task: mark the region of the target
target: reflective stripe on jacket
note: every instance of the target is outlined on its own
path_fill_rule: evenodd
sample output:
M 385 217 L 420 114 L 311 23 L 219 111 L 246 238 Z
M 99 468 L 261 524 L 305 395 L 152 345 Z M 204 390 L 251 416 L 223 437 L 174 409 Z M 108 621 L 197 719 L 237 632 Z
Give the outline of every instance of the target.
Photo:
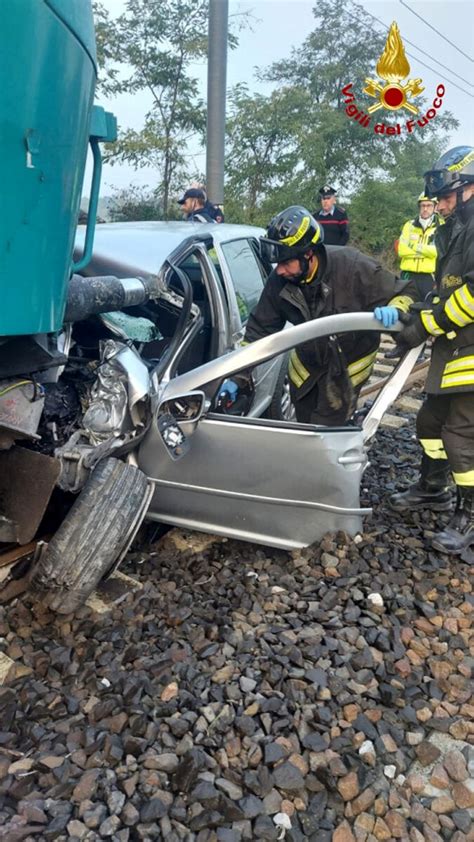
M 426 392 L 432 394 L 443 394 L 474 391 L 474 198 L 470 198 L 460 213 L 455 212 L 437 232 L 436 239 L 438 254 L 436 277 L 438 296 L 434 301 L 431 309 L 421 311 L 420 318 L 426 332 L 435 338 L 432 349 L 431 362 L 426 383 Z
M 375 350 L 361 357 L 348 365 L 347 368 L 348 375 L 353 387 L 357 387 L 368 379 L 372 372 L 376 360 L 377 352 L 377 348 Z M 297 352 L 294 348 L 290 354 L 288 372 L 290 379 L 296 388 L 299 390 L 311 375 L 311 372 L 306 368 L 301 360 L 298 356 Z
M 418 219 L 407 221 L 402 229 L 398 246 L 398 255 L 400 259 L 400 267 L 402 271 L 421 273 L 432 273 L 435 271 L 437 251 L 435 243 L 433 241 L 438 225 L 435 219 L 424 231 Z

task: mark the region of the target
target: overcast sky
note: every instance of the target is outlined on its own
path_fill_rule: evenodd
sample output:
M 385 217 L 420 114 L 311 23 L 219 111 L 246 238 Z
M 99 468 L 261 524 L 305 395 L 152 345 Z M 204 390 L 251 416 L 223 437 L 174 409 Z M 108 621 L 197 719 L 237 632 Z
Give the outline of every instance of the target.
M 472 43 L 474 32 L 474 0 L 403 0 L 407 5 L 445 36 L 440 37 L 402 4 L 401 0 L 364 0 L 361 4 L 367 12 L 379 19 L 388 28 L 393 20 L 397 21 L 407 53 L 412 53 L 416 58 L 409 56 L 411 75 L 422 78 L 427 98 L 431 99 L 441 81 L 445 86 L 444 106 L 451 111 L 460 123 L 460 128 L 451 134 L 451 145 L 474 144 L 474 78 L 472 54 Z M 252 90 L 265 90 L 255 82 L 254 71 L 256 67 L 265 67 L 273 61 L 289 56 L 292 47 L 298 47 L 315 25 L 313 14 L 314 0 L 229 0 L 229 15 L 249 11 L 253 14 L 253 31 L 240 32 L 238 49 L 229 51 L 227 75 L 228 88 L 239 82 L 246 82 Z M 144 95 L 120 97 L 112 101 L 99 101 L 115 113 L 121 127 L 140 128 L 149 102 Z M 136 171 L 126 165 L 104 165 L 102 194 L 107 195 L 109 186 L 124 187 L 130 184 L 153 184 L 153 174 L 148 171 Z M 123 8 L 123 0 L 101 0 L 113 16 L 118 15 Z M 205 155 L 197 150 L 191 161 L 197 170 L 205 170 Z M 195 69 L 201 83 L 203 97 L 206 91 L 206 69 L 204 64 Z M 406 43 L 407 38 L 420 49 L 415 49 Z M 374 27 L 382 32 L 382 26 L 374 20 Z M 449 68 L 451 73 L 444 69 L 438 62 Z M 465 94 L 455 86 L 464 87 Z M 430 70 L 423 63 L 435 69 Z

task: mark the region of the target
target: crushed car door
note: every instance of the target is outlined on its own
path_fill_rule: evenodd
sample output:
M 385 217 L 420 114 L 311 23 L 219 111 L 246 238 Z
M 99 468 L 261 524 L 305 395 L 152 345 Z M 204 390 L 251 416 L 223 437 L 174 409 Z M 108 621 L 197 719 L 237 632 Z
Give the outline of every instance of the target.
M 236 239 L 216 241 L 215 252 L 218 257 L 226 290 L 230 301 L 230 314 L 232 322 L 234 347 L 239 347 L 242 343 L 249 315 L 260 299 L 268 275 L 258 255 L 257 240 L 253 237 L 241 237 Z M 252 415 L 261 415 L 271 402 L 273 397 L 284 358 L 279 357 L 265 362 L 254 369 L 253 375 L 255 391 Z
M 231 344 L 227 304 L 218 277 L 205 249 L 202 244 L 194 244 L 171 255 L 169 260 L 170 266 L 165 275 L 166 282 L 173 288 L 177 279 L 173 278 L 175 266 L 185 273 L 192 286 L 194 303 L 199 307 L 203 321 L 203 328 L 197 342 L 195 341 L 192 348 L 188 348 L 185 356 L 178 354 L 180 356 L 178 369 L 180 373 L 199 366 L 204 362 L 230 350 Z M 178 278 L 178 290 L 180 286 Z
M 342 529 L 353 535 L 362 528 L 362 516 L 370 511 L 359 506 L 360 481 L 368 459 L 364 430 L 359 427 L 326 428 L 303 424 L 228 416 L 209 413 L 201 418 L 189 439 L 189 447 L 182 459 L 172 461 L 158 429 L 159 405 L 153 423 L 139 451 L 138 464 L 156 486 L 149 514 L 151 518 L 164 522 L 288 549 L 308 545 L 321 538 L 325 532 Z M 329 334 L 358 330 L 381 330 L 381 325 L 369 314 L 357 313 L 314 320 L 267 337 L 169 382 L 160 397 L 161 403 L 196 389 L 204 389 L 211 381 L 218 382 L 242 369 L 256 365 L 309 339 Z M 411 369 L 407 365 L 403 373 L 407 377 Z M 417 354 L 411 354 L 413 368 Z

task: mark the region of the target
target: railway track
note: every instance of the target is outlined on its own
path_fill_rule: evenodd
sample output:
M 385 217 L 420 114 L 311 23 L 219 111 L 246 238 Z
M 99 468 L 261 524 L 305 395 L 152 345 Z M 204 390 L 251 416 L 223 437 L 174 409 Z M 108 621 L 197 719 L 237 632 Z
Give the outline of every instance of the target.
M 393 405 L 393 410 L 398 410 L 398 414 L 385 413 L 380 426 L 392 428 L 398 428 L 409 423 L 410 418 L 403 416 L 404 412 L 414 413 L 420 408 L 422 402 L 420 398 L 415 396 L 407 396 L 407 393 L 412 391 L 416 388 L 416 393 L 421 395 L 429 366 L 429 350 L 424 350 L 427 358 L 417 363 L 404 385 L 398 398 Z M 398 359 L 387 359 L 384 354 L 396 346 L 390 337 L 383 337 L 372 375 L 368 383 L 361 391 L 358 404 L 359 408 L 363 407 L 368 401 L 376 398 L 378 394 L 388 381 L 398 363 Z

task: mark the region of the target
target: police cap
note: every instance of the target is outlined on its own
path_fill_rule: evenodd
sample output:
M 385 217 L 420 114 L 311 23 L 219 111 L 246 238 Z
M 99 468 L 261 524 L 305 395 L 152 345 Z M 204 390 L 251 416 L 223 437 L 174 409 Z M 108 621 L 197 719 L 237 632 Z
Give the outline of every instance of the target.
M 326 198 L 331 196 L 336 195 L 336 190 L 332 187 L 328 185 L 325 185 L 319 189 L 318 194 L 321 198 Z
M 186 190 L 182 196 L 176 202 L 181 205 L 189 198 L 199 199 L 203 204 L 206 200 L 206 196 L 203 190 L 196 188 L 191 188 Z

